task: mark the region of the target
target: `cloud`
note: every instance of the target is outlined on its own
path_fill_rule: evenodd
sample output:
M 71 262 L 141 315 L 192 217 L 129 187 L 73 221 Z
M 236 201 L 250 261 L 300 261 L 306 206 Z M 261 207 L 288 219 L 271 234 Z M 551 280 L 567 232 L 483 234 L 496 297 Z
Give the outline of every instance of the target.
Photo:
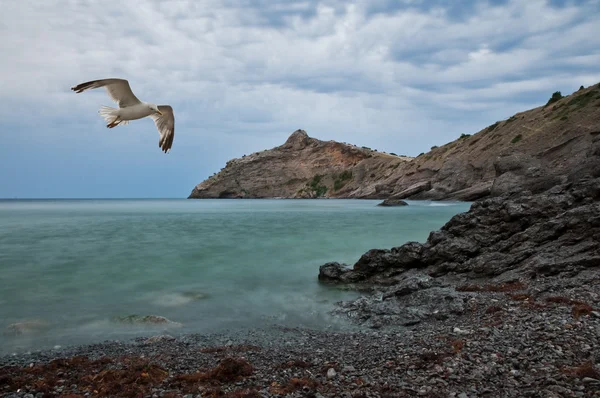
M 131 171 L 146 156 L 145 151 L 157 151 L 157 134 L 151 121 L 140 121 L 108 134 L 96 112 L 101 104 L 112 105 L 104 92 L 70 93 L 69 87 L 90 79 L 117 76 L 127 78 L 140 99 L 174 105 L 177 123 L 171 173 L 180 173 L 179 181 L 200 180 L 220 168 L 229 158 L 281 144 L 296 128 L 304 128 L 310 135 L 414 155 L 455 138 L 463 132 L 472 133 L 515 112 L 540 105 L 557 89 L 567 93 L 599 81 L 600 35 L 597 26 L 600 1 L 521 1 L 457 2 L 409 0 L 305 1 L 243 0 L 142 0 L 98 3 L 83 1 L 49 0 L 41 4 L 7 2 L 0 17 L 0 56 L 7 61 L 1 64 L 0 99 L 4 105 L 0 111 L 0 136 L 5 140 L 17 127 L 23 136 L 18 149 L 31 154 L 39 142 L 66 156 L 77 150 L 102 160 L 104 148 L 117 144 L 129 149 L 129 158 L 119 158 L 121 170 Z M 146 165 L 157 178 L 167 178 L 158 156 Z M 83 131 L 96 145 L 80 141 Z M 176 194 L 180 196 L 192 187 L 183 185 Z M 115 179 L 115 190 L 128 179 Z M 0 189 L 0 196 L 11 194 Z

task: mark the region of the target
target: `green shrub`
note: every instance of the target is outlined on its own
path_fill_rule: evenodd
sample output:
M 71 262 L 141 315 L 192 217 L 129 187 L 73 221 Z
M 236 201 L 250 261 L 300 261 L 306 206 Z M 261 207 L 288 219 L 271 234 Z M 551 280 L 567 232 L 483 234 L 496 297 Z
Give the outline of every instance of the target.
M 321 175 L 315 175 L 309 183 L 309 185 L 310 189 L 314 192 L 316 197 L 320 197 L 324 195 L 327 191 L 327 187 L 324 185 L 320 185 L 323 176 Z
M 568 116 L 564 116 L 559 119 L 562 121 L 568 120 Z
M 563 98 L 564 98 L 561 93 L 560 91 L 557 91 L 553 93 L 551 98 L 548 101 L 546 105 L 546 106 L 548 105 L 556 102 Z
M 438 146 L 434 146 L 436 145 L 433 146 L 429 149 L 433 150 L 438 148 Z
M 511 141 L 512 144 L 513 142 L 513 144 L 518 142 L 522 139 L 522 135 L 520 134 L 518 134 L 518 135 L 514 137 Z
M 507 118 L 506 124 L 510 123 L 518 119 L 514 116 L 511 116 L 508 120 Z
M 398 156 L 398 155 L 392 152 L 391 151 L 390 155 Z
M 490 132 L 494 130 L 500 123 L 498 120 L 497 122 L 491 125 L 487 128 L 487 132 Z
M 463 139 L 467 138 L 471 136 L 471 134 L 464 134 L 463 132 L 459 138 L 459 139 Z
M 599 93 L 595 90 L 588 92 L 584 94 L 579 95 L 569 101 L 567 105 L 570 106 L 575 105 L 577 110 L 584 107 L 590 102 L 594 99 L 594 96 Z
M 334 182 L 334 191 L 337 191 L 345 186 L 348 181 L 352 179 L 352 171 L 348 170 L 345 170 L 338 176 Z

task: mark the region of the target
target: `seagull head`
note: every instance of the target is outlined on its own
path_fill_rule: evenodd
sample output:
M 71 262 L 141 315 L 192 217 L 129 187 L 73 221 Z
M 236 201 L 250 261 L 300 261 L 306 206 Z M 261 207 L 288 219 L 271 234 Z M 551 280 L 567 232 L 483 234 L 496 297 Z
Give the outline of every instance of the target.
M 156 113 L 157 113 L 162 116 L 163 114 L 158 108 L 158 106 L 154 104 L 149 104 L 150 109 Z

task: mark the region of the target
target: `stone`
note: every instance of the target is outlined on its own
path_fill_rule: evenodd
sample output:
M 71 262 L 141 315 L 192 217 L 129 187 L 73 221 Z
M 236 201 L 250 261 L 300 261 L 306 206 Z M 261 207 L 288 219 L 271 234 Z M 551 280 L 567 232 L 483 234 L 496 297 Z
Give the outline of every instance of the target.
M 377 205 L 377 206 L 386 207 L 393 207 L 408 206 L 408 203 L 400 199 L 385 199 L 385 200 Z

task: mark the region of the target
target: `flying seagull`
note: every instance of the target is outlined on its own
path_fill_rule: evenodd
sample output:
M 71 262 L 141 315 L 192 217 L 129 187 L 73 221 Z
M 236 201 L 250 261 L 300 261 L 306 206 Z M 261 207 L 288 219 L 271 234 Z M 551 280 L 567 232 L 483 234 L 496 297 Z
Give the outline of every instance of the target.
M 159 146 L 166 154 L 171 149 L 174 137 L 174 116 L 172 107 L 168 105 L 156 105 L 151 103 L 140 101 L 134 94 L 131 89 L 128 81 L 124 79 L 110 78 L 108 79 L 96 80 L 78 84 L 70 89 L 78 93 L 91 89 L 105 87 L 110 97 L 118 104 L 119 108 L 117 109 L 105 106 L 101 107 L 99 113 L 107 122 L 107 128 L 113 128 L 120 124 L 125 126 L 129 121 L 139 119 L 150 116 L 153 119 L 160 135 Z

